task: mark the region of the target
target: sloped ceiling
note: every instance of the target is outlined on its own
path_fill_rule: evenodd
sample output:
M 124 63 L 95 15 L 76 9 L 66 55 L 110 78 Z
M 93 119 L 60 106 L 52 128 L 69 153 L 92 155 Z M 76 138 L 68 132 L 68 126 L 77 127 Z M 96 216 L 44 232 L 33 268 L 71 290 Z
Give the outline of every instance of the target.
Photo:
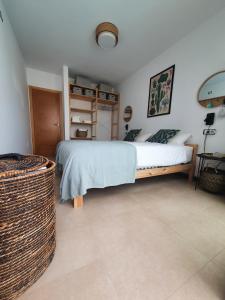
M 59 73 L 63 64 L 67 64 L 72 72 L 85 75 L 114 83 L 118 83 L 164 51 L 184 36 L 196 28 L 202 23 L 225 7 L 225 0 L 97 0 L 7 0 L 3 1 L 24 56 L 27 66 L 50 72 Z M 119 43 L 116 48 L 109 50 L 100 49 L 95 43 L 95 27 L 104 20 L 114 23 L 119 29 Z

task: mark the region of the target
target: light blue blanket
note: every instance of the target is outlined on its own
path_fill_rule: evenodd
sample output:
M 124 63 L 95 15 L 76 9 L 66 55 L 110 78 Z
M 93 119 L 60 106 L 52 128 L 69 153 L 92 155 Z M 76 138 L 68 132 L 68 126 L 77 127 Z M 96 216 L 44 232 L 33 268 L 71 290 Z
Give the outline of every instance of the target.
M 128 143 L 120 141 L 105 142 L 97 141 L 64 141 L 59 143 L 57 150 L 57 156 L 56 158 L 57 164 L 62 166 L 63 172 L 60 186 L 61 194 L 61 200 L 64 201 L 74 198 L 76 196 L 86 194 L 88 189 L 93 188 L 101 188 L 135 182 L 136 164 L 136 150 L 134 146 Z

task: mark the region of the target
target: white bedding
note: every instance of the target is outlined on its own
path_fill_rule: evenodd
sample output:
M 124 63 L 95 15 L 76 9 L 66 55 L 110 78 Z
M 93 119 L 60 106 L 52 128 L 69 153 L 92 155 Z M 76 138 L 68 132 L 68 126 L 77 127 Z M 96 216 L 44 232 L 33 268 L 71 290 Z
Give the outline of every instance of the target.
M 183 163 L 187 163 L 191 161 L 192 155 L 192 148 L 187 146 L 153 143 L 143 142 L 141 143 L 133 142 L 129 144 L 131 144 L 136 148 L 137 156 L 137 169 L 146 168 L 175 165 Z

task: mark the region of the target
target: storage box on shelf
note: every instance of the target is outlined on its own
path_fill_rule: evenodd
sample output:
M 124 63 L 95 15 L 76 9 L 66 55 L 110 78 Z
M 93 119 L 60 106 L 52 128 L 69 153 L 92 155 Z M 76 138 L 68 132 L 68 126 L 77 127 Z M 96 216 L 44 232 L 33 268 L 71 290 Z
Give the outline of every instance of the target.
M 100 90 L 97 91 L 98 96 L 98 100 L 100 103 L 114 105 L 115 104 L 119 101 L 119 94 L 114 92 L 111 92 Z M 104 101 L 106 102 L 101 102 Z

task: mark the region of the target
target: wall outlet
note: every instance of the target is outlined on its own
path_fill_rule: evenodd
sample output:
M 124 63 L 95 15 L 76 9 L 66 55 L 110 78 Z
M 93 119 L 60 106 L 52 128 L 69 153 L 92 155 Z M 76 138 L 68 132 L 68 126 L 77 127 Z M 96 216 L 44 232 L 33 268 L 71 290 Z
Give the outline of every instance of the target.
M 216 129 L 204 129 L 203 131 L 203 135 L 215 135 L 216 133 Z

